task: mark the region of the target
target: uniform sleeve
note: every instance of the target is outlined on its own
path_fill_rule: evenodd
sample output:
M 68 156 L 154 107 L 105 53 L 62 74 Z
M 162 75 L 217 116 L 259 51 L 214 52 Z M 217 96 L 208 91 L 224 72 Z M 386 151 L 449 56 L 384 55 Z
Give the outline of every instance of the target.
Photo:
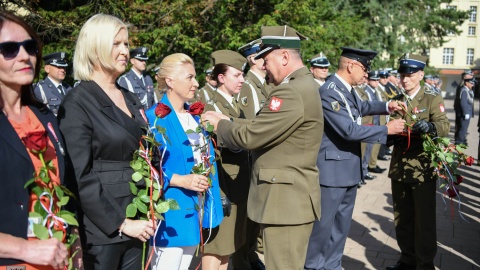
M 129 88 L 128 85 L 126 76 L 120 76 L 117 81 L 118 85 L 125 89 L 126 89 L 131 92 L 132 92 L 132 89 Z
M 45 104 L 47 103 L 47 99 L 46 101 L 42 96 L 42 92 L 41 94 L 42 91 L 39 84 L 38 83 L 34 89 L 34 94 L 37 100 L 38 100 Z
M 430 121 L 434 124 L 437 131 L 437 135 L 440 137 L 444 137 L 449 135 L 448 134 L 450 130 L 450 123 L 445 112 L 445 108 L 444 101 L 441 95 L 436 95 L 433 99 L 430 109 Z
M 468 95 L 467 91 L 466 91 L 462 88 L 460 95 L 460 107 L 461 105 L 462 116 L 464 116 L 469 112 Z
M 224 145 L 233 148 L 241 148 L 247 150 L 254 150 L 274 146 L 282 142 L 292 134 L 303 122 L 304 104 L 299 94 L 288 84 L 281 84 L 273 90 L 267 103 L 253 120 L 239 123 L 226 120 L 221 120 L 218 125 L 217 131 L 218 141 L 220 146 Z
M 340 136 L 346 140 L 353 141 L 385 144 L 386 142 L 388 130 L 386 126 L 371 126 L 359 125 L 351 119 L 351 118 L 346 107 L 350 104 L 345 104 L 340 95 L 334 90 L 321 88 L 321 92 L 322 104 L 325 121 L 325 125 L 330 125 L 333 130 Z M 375 111 L 371 106 L 370 102 L 364 101 L 362 103 L 364 103 L 362 111 L 369 112 Z

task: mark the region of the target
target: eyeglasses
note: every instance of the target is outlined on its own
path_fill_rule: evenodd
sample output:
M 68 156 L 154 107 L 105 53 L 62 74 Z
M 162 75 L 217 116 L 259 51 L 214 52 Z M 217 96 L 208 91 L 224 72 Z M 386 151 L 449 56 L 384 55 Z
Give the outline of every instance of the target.
M 37 54 L 38 53 L 38 49 L 36 41 L 32 39 L 28 40 L 26 40 L 22 42 L 8 42 L 0 43 L 0 52 L 3 56 L 7 60 L 15 58 L 18 54 L 20 50 L 20 47 L 23 46 L 25 50 L 29 55 L 33 56 Z
M 358 66 L 362 68 L 363 72 L 368 73 L 371 71 L 363 65 L 356 62 L 352 62 L 353 64 Z

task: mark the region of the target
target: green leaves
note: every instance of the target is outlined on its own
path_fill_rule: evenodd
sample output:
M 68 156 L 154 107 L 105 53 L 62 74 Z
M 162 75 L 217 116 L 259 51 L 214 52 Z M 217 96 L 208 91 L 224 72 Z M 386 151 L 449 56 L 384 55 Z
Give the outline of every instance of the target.
M 46 240 L 49 238 L 49 234 L 47 228 L 42 224 L 38 224 L 34 223 L 33 226 L 33 231 L 36 237 L 40 239 L 41 240 Z
M 135 196 L 130 204 L 127 206 L 126 213 L 126 218 L 137 218 L 141 220 L 147 220 L 152 219 L 149 209 L 152 205 L 154 211 L 153 215 L 160 219 L 164 219 L 161 215 L 171 209 L 169 202 L 165 202 L 161 197 L 161 187 L 153 177 L 151 164 L 153 155 L 153 149 L 155 149 L 162 144 L 156 141 L 151 130 L 147 129 L 147 135 L 143 137 L 143 145 L 141 141 L 139 149 L 135 151 L 130 165 L 134 172 L 132 175 L 132 182 L 129 182 L 129 186 L 132 193 Z M 145 187 L 140 187 L 140 181 L 144 180 Z M 158 125 L 157 130 L 161 128 Z M 164 133 L 165 129 L 162 130 Z

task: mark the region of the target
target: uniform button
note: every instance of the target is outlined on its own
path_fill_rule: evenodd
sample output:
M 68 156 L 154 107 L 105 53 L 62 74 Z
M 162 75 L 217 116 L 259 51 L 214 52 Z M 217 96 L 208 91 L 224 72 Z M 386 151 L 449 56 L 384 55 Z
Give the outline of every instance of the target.
M 337 156 L 338 160 L 340 157 L 341 156 Z
M 273 182 L 277 181 L 276 180 L 274 176 L 271 180 Z

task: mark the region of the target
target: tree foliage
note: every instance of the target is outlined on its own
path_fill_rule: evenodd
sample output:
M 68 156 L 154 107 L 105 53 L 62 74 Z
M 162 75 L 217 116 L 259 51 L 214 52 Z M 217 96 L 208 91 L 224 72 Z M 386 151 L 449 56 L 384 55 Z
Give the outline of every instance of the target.
M 210 55 L 214 50 L 225 49 L 235 50 L 245 43 L 260 37 L 260 30 L 262 25 L 289 25 L 310 39 L 302 42 L 302 56 L 305 61 L 318 52 L 323 51 L 335 67 L 342 46 L 360 47 L 378 51 L 379 55 L 374 62 L 374 68 L 395 67 L 398 59 L 404 52 L 411 51 L 425 53 L 428 48 L 441 46 L 444 42 L 448 32 L 459 33 L 458 27 L 467 17 L 467 12 L 440 8 L 440 4 L 450 2 L 445 0 L 425 0 L 421 1 L 409 0 L 369 0 L 365 1 L 345 0 L 331 1 L 321 0 L 129 0 L 0 0 L 0 9 L 12 4 L 27 10 L 26 20 L 37 30 L 44 42 L 44 54 L 60 50 L 67 51 L 72 55 L 77 35 L 84 22 L 95 13 L 103 13 L 115 15 L 129 24 L 130 41 L 131 47 L 146 46 L 150 49 L 149 68 L 158 65 L 165 56 L 177 52 L 184 52 L 196 61 L 197 74 L 201 74 L 210 64 Z

